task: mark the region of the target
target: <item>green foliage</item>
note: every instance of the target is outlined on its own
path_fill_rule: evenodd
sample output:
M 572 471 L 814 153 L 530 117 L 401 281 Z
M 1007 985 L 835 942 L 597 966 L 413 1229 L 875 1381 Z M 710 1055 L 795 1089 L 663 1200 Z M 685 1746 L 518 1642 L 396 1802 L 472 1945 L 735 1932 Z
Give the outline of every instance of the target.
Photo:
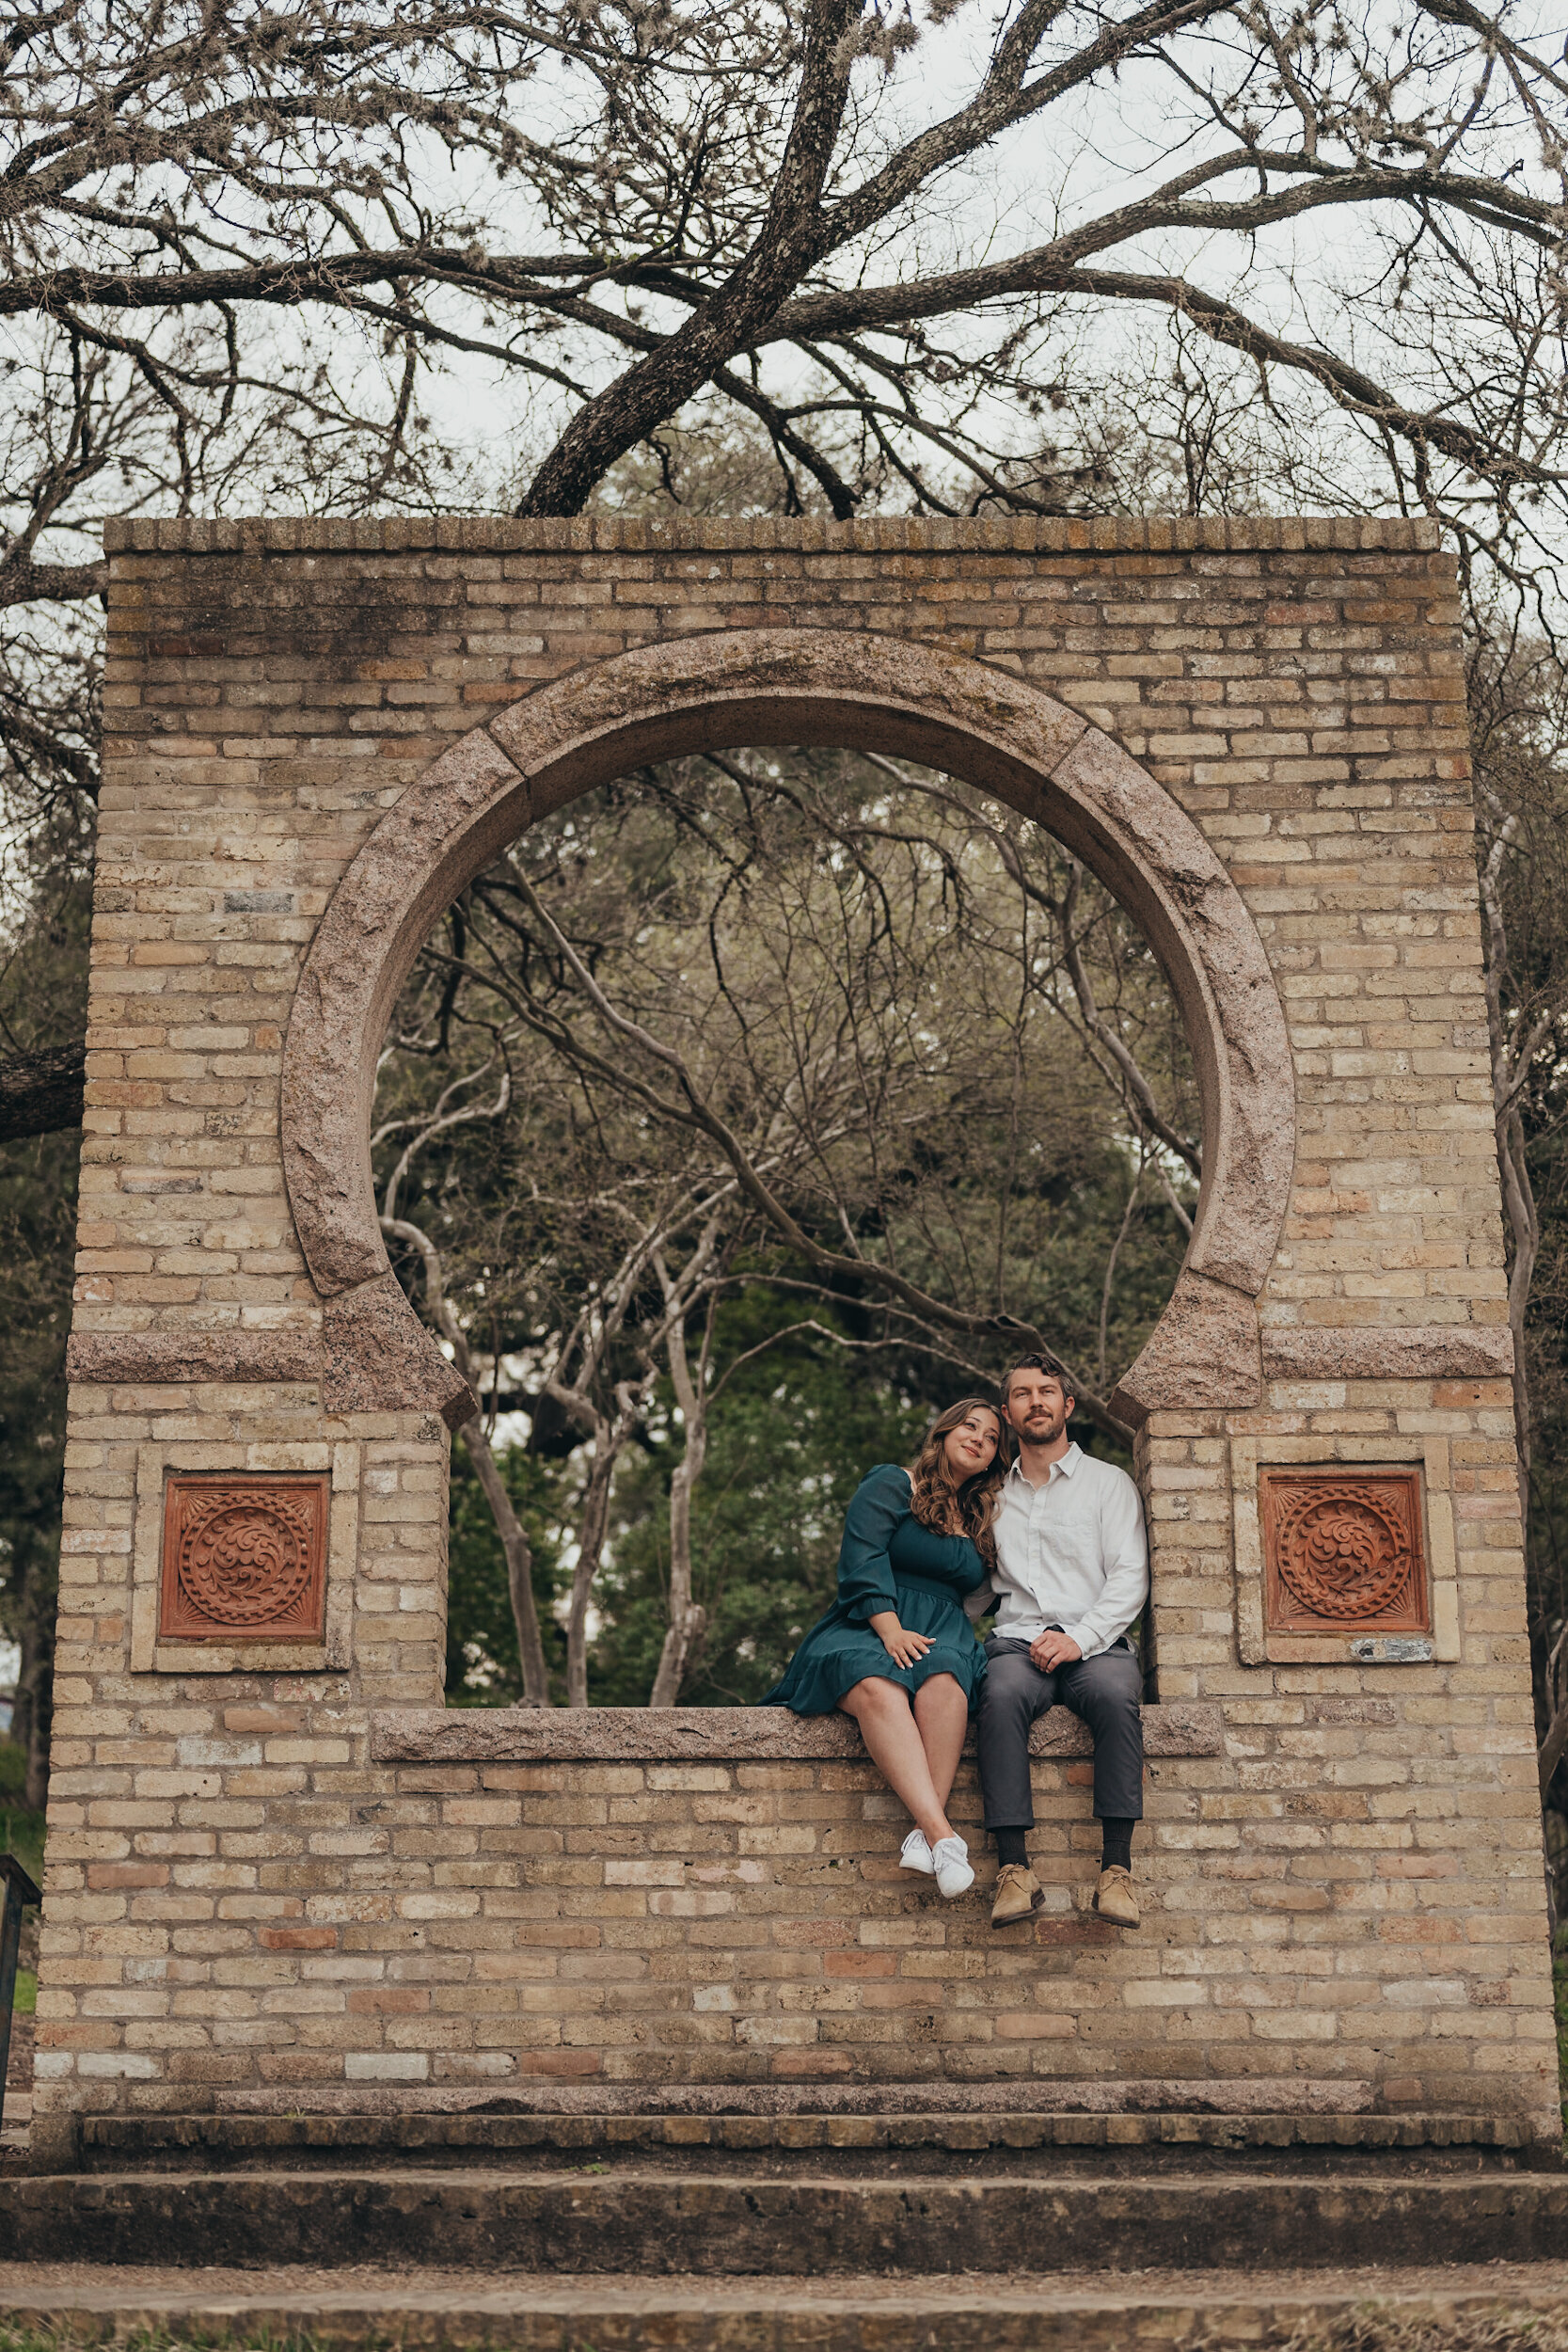
M 446 1692 L 449 1704 L 483 1707 L 515 1705 L 521 1696 L 522 1682 L 505 1561 L 493 1518 L 461 1440 L 452 1448 Z M 511 1502 L 529 1536 L 533 1555 L 533 1588 L 553 1680 L 564 1677 L 564 1642 L 552 1613 L 566 1581 L 561 1562 L 567 1533 L 561 1520 L 562 1471 L 516 1445 L 499 1454 L 499 1464 Z
M 878 1461 L 908 1459 L 930 1418 L 930 1397 L 822 1344 L 788 1340 L 745 1367 L 714 1407 L 706 1466 L 693 1501 L 693 1597 L 710 1614 L 704 1648 L 680 1694 L 690 1706 L 751 1704 L 777 1681 L 801 1635 L 831 1602 L 844 1512 L 858 1483 Z M 596 1592 L 602 1623 L 590 1657 L 590 1692 L 596 1704 L 645 1703 L 667 1625 L 669 1486 L 681 1438 L 667 1391 L 651 1421 L 651 1445 L 625 1467 L 616 1487 L 617 1534 Z M 758 1289 L 745 1293 L 720 1316 L 723 1357 L 737 1356 L 798 1317 L 798 1304 L 781 1293 Z
M 45 1813 L 30 1808 L 23 1802 L 20 1773 L 13 1788 L 0 1788 L 0 1851 L 13 1855 L 38 1885 L 42 1885 Z M 25 1762 L 24 1752 L 9 1742 L 0 1742 L 0 1759 Z
M 705 1398 L 708 1454 L 692 1500 L 691 1597 L 708 1618 L 680 1695 L 714 1704 L 760 1697 L 832 1594 L 843 1510 L 876 1460 L 908 1457 L 935 1409 L 999 1376 L 1028 1329 L 1072 1363 L 1096 1426 L 1117 1431 L 1102 1400 L 1158 1319 L 1184 1253 L 1191 1171 L 1197 1104 L 1182 1028 L 1162 971 L 1130 918 L 1037 825 L 950 778 L 844 752 L 775 749 L 673 763 L 607 787 L 526 834 L 461 898 L 401 999 L 378 1084 L 376 1168 L 384 1210 L 428 1237 L 476 1380 L 529 1434 L 504 1472 L 535 1546 L 537 1605 L 547 1630 L 578 1561 L 596 1562 L 582 1668 L 591 1700 L 634 1705 L 649 1698 L 672 1611 L 672 1481 Z M 473 1704 L 510 1700 L 520 1687 L 501 1548 L 473 1477 L 462 1463 L 453 1501 L 449 1690 Z M 1145 1125 L 1106 1041 L 1137 1059 L 1161 1110 Z M 427 1315 L 426 1253 L 393 1257 Z M 615 1463 L 602 1552 L 597 1500 Z
M 684 1705 L 755 1704 L 777 1682 L 804 1632 L 832 1602 L 845 1510 L 858 1484 L 877 1463 L 909 1461 L 935 1413 L 961 1393 L 966 1384 L 940 1366 L 914 1358 L 889 1366 L 807 1338 L 787 1339 L 745 1366 L 713 1408 L 707 1462 L 693 1501 L 693 1587 L 709 1623 L 680 1695 Z M 590 1695 L 595 1705 L 646 1704 L 667 1624 L 670 1481 L 682 1439 L 667 1386 L 649 1417 L 649 1444 L 624 1465 L 615 1488 L 616 1526 L 610 1554 L 595 1590 L 600 1627 L 590 1655 Z M 798 1307 L 786 1295 L 757 1287 L 725 1309 L 720 1320 L 722 1356 L 740 1355 L 796 1319 Z M 1073 1433 L 1101 1454 L 1114 1452 L 1085 1425 Z
M 1504 1224 L 1514 1312 L 1523 1288 L 1524 1395 L 1515 1390 L 1515 1414 L 1526 1409 L 1528 1448 L 1527 1599 L 1538 1741 L 1544 1739 L 1568 1692 L 1560 1643 L 1568 1619 L 1568 670 L 1549 644 L 1505 639 L 1472 646 L 1469 695 L 1482 874 L 1496 874 L 1497 920 L 1486 923 L 1495 1084 L 1517 1088 L 1515 1116 L 1503 1121 L 1508 1172 Z M 1553 1773 L 1544 1822 L 1559 1920 L 1568 1914 L 1568 1759 Z
M 80 1134 L 69 1131 L 0 1146 L 0 1631 L 21 1645 L 22 1659 L 13 1737 L 32 1751 L 32 1797 L 40 1799 L 47 1742 L 65 1431 L 64 1356 L 71 1311 Z M 84 880 L 69 872 L 40 886 L 32 917 L 0 973 L 0 1043 L 52 1045 L 81 1032 L 90 894 Z
M 38 1884 L 41 1884 L 44 1823 L 44 1815 L 26 1806 L 24 1795 L 26 1767 L 26 1753 L 13 1741 L 0 1739 L 0 1853 L 11 1853 Z
M 12 1854 L 37 1883 L 41 1885 L 45 1818 L 42 1812 L 28 1808 L 24 1797 L 27 1757 L 24 1749 L 9 1740 L 0 1740 L 0 1852 Z

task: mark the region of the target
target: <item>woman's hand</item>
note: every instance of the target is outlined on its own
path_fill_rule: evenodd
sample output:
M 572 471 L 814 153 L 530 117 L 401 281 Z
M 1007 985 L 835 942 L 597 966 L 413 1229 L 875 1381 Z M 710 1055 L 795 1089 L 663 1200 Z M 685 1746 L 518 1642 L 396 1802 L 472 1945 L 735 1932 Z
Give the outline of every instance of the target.
M 918 1662 L 933 1645 L 931 1638 L 916 1632 L 903 1629 L 894 1613 L 884 1612 L 873 1615 L 868 1622 L 878 1635 L 895 1664 L 901 1668 L 908 1668 Z

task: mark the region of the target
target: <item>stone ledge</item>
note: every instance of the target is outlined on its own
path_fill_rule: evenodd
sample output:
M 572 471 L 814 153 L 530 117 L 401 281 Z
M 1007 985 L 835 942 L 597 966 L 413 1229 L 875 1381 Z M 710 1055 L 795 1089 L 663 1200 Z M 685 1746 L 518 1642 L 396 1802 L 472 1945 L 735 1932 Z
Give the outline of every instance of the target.
M 300 2086 L 267 2089 L 176 2084 L 138 2085 L 134 2114 L 85 2116 L 52 2108 L 49 2119 L 75 2134 L 130 2125 L 292 2125 L 353 2130 L 369 2122 L 508 2117 L 757 2117 L 1064 2114 L 1108 2116 L 1154 2113 L 1251 2117 L 1286 2112 L 1304 2117 L 1357 2117 L 1383 2111 L 1375 2081 L 1358 2076 L 987 2076 L 968 2072 L 879 2081 L 610 2083 L 540 2077 L 484 2084 L 309 2085 L 307 2105 Z
M 872 516 L 840 524 L 811 517 L 527 518 L 486 516 L 341 518 L 271 516 L 262 518 L 126 518 L 106 522 L 103 540 L 107 554 L 236 555 L 333 553 L 655 552 L 664 549 L 981 553 L 1362 552 L 1433 553 L 1442 545 L 1440 528 L 1426 518 L 1101 516 L 1069 519 L 993 516 L 958 519 Z
M 1016 2108 L 885 2112 L 664 2113 L 584 2110 L 577 2113 L 231 2116 L 187 2115 L 86 2117 L 82 2125 L 81 2160 L 85 2170 L 192 2166 L 192 2162 L 291 2168 L 313 2161 L 501 2162 L 519 2154 L 701 2149 L 742 2153 L 932 2149 L 954 2153 L 1033 2150 L 1209 2150 L 1223 2153 L 1276 2150 L 1377 2151 L 1456 2149 L 1521 2152 L 1537 2148 L 1522 2121 L 1452 2112 L 1371 2113 L 1321 2112 L 1304 2106 L 1243 2113 L 1198 2112 L 1186 2108 L 1084 2112 L 1030 2106 L 1026 2088 Z
M 846 1716 L 800 1717 L 783 1707 L 724 1708 L 418 1708 L 377 1710 L 371 1718 L 371 1754 L 375 1761 L 407 1763 L 867 1760 L 858 1728 Z M 1155 1757 L 1218 1756 L 1225 1753 L 1222 1710 L 1215 1704 L 1181 1703 L 1143 1708 L 1146 1752 Z M 1056 1707 L 1037 1722 L 1031 1736 L 1031 1755 L 1053 1759 L 1089 1757 L 1093 1752 L 1087 1729 L 1064 1708 Z M 973 1753 L 973 1730 L 965 1745 Z

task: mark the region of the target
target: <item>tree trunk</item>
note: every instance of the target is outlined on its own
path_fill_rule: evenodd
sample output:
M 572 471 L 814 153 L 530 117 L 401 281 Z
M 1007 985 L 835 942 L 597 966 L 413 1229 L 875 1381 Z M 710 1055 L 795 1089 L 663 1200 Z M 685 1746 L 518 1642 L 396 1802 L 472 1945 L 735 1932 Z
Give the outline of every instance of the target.
M 525 1706 L 547 1707 L 552 1703 L 541 1631 L 531 1582 L 532 1549 L 509 1497 L 496 1458 L 483 1431 L 483 1420 L 467 1422 L 460 1433 L 495 1521 L 507 1565 L 509 1591 L 517 1637 Z
M 1527 1549 L 1527 1592 L 1531 1436 L 1526 1324 L 1540 1242 L 1539 1217 L 1528 1165 L 1520 1099 L 1527 1073 L 1548 1031 L 1544 1016 L 1521 1037 L 1513 1033 L 1505 1011 L 1504 990 L 1509 968 L 1509 943 L 1501 883 L 1504 857 L 1516 837 L 1519 824 L 1493 791 L 1483 789 L 1482 800 L 1497 828 L 1478 871 L 1485 936 L 1485 984 L 1497 1156 L 1511 1253 L 1507 1312 L 1513 1344 L 1513 1402 L 1515 1421 L 1521 1541 Z M 1568 1742 L 1568 1700 L 1559 1700 L 1559 1675 L 1562 1638 L 1545 1660 L 1544 1632 L 1531 1625 L 1530 1644 L 1539 1792 L 1544 1811 L 1552 1782 Z M 1555 1911 L 1555 1896 L 1549 1888 L 1547 1904 Z
M 531 1584 L 531 1548 L 514 1509 L 480 1419 L 466 1423 L 461 1433 L 496 1524 L 507 1567 L 510 1597 L 517 1636 L 526 1705 L 551 1705 L 547 1671 Z M 461 1325 L 446 1295 L 440 1252 L 420 1229 L 406 1221 L 384 1215 L 381 1219 L 382 1232 L 412 1245 L 421 1253 L 429 1311 L 434 1324 L 451 1344 L 456 1371 L 473 1387 L 471 1356 Z
M 1530 1469 L 1532 1450 L 1526 1324 L 1540 1243 L 1538 1213 L 1527 1159 L 1523 1122 L 1515 1102 L 1497 1128 L 1497 1156 L 1513 1248 L 1508 1295 L 1509 1322 L 1513 1343 L 1513 1394 L 1518 1455 L 1522 1539 L 1528 1540 Z
M 54 1628 L 24 1620 L 18 1635 L 21 1656 L 11 1736 L 24 1750 L 24 1803 L 29 1810 L 42 1812 L 46 1807 L 49 1778 L 50 1730 Z M 52 1613 L 52 1596 L 45 1594 Z
M 607 1530 L 611 1482 L 616 1460 L 625 1439 L 624 1416 L 614 1424 L 601 1422 L 597 1436 L 579 1529 L 578 1557 L 574 1570 L 567 1628 L 567 1707 L 584 1709 L 588 1704 L 586 1670 L 586 1618 L 589 1597 L 598 1569 Z
M 706 1612 L 693 1603 L 691 1563 L 691 1497 L 705 1463 L 707 1431 L 706 1364 L 718 1296 L 709 1295 L 706 1333 L 697 1378 L 691 1375 L 682 1311 L 672 1314 L 667 1345 L 670 1372 L 685 1431 L 684 1454 L 672 1477 L 670 1506 L 671 1564 L 669 1596 L 669 1626 L 648 1703 L 656 1708 L 675 1706 L 694 1647 L 707 1623 Z M 673 1302 L 673 1287 L 667 1282 L 661 1259 L 654 1262 L 665 1286 L 667 1302 Z
M 1510 947 L 1502 891 L 1503 860 L 1518 835 L 1518 817 L 1506 811 L 1497 794 L 1483 786 L 1481 799 L 1497 828 L 1478 872 L 1485 937 L 1484 977 L 1497 1153 L 1504 1211 L 1512 1250 L 1508 1296 L 1509 1322 L 1513 1342 L 1513 1402 L 1518 1458 L 1522 1540 L 1528 1542 L 1528 1475 L 1531 1449 L 1528 1384 L 1525 1344 L 1526 1320 L 1540 1241 L 1538 1214 L 1528 1161 L 1519 1095 L 1530 1065 L 1545 1038 L 1548 1024 L 1541 1018 L 1526 1033 L 1514 1033 L 1503 1001 L 1510 966 Z M 1537 1691 L 1538 1726 L 1544 1733 L 1545 1724 L 1540 1721 L 1541 1692 Z
M 686 1451 L 673 1476 L 670 1503 L 671 1559 L 669 1598 L 669 1624 L 650 1697 L 651 1707 L 672 1707 L 678 1704 L 680 1690 L 697 1643 L 707 1625 L 707 1612 L 692 1600 L 690 1510 L 692 1491 L 702 1472 L 705 1454 L 706 1414 L 700 1410 L 695 1424 L 688 1419 Z

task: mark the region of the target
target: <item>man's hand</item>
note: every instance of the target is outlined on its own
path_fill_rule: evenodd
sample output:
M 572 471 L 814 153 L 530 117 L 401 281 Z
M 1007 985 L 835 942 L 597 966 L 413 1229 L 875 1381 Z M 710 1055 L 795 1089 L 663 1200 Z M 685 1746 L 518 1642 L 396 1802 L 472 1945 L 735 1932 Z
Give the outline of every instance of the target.
M 1039 1671 L 1048 1672 L 1059 1666 L 1081 1661 L 1083 1654 L 1077 1643 L 1058 1629 L 1048 1629 L 1030 1645 L 1029 1658 Z

